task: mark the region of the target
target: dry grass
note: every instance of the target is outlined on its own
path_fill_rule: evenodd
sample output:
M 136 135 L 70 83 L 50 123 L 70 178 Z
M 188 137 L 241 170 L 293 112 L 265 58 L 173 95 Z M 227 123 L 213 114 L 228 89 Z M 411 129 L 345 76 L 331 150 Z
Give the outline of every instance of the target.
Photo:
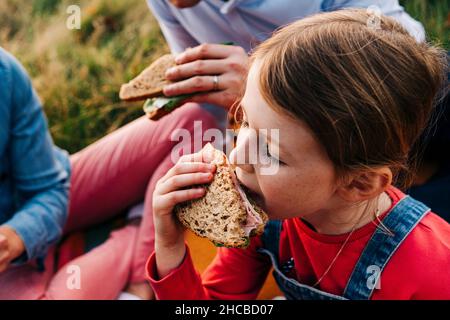
M 141 104 L 124 104 L 118 98 L 118 90 L 121 84 L 134 76 L 156 57 L 168 50 L 159 31 L 159 27 L 147 8 L 145 1 L 139 0 L 108 0 L 78 1 L 82 9 L 82 30 L 68 30 L 65 25 L 67 16 L 66 7 L 75 1 L 57 0 L 39 0 L 31 2 L 24 0 L 0 1 L 0 40 L 5 48 L 15 54 L 25 66 L 33 78 L 33 82 L 44 104 L 52 135 L 58 145 L 73 153 L 142 114 Z

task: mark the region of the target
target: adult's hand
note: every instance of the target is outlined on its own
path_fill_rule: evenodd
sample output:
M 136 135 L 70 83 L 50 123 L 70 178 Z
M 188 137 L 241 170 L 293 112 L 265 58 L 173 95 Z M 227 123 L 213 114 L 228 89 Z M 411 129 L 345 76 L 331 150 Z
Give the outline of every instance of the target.
M 249 65 L 249 59 L 247 54 L 242 47 L 229 45 L 215 44 L 201 44 L 203 45 L 188 49 L 176 57 L 177 66 L 169 69 L 166 73 L 167 79 L 178 82 L 164 87 L 164 95 L 169 96 L 197 93 L 187 101 L 189 102 L 208 103 L 214 104 L 229 109 L 236 100 L 241 94 L 245 86 L 245 81 Z M 214 76 L 217 75 L 219 81 L 215 92 L 214 90 Z
M 25 251 L 25 247 L 23 242 L 14 230 L 6 226 L 0 226 L 0 273 L 7 269 L 11 261 L 18 257 Z

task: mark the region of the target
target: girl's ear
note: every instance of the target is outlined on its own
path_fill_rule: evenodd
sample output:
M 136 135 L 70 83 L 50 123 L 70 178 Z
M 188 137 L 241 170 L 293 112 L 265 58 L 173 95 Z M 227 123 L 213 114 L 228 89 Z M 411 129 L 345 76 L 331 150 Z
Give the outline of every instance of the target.
M 370 199 L 385 191 L 392 183 L 392 171 L 387 167 L 383 167 L 381 168 L 373 169 L 370 171 L 357 172 L 347 177 L 346 181 L 337 190 L 340 197 L 349 202 L 355 202 Z

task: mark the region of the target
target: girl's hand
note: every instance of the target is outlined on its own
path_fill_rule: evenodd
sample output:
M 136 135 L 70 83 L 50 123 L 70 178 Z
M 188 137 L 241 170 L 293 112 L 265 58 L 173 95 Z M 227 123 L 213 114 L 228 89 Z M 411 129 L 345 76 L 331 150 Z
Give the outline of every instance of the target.
M 166 72 L 167 79 L 178 82 L 164 87 L 164 95 L 169 96 L 175 96 L 183 94 L 199 93 L 188 99 L 187 102 L 208 103 L 214 104 L 229 109 L 239 96 L 245 85 L 245 79 L 249 65 L 249 59 L 247 54 L 243 48 L 239 46 L 216 44 L 201 44 L 203 45 L 188 49 L 175 58 L 178 66 L 171 68 Z M 214 89 L 214 75 L 218 75 L 219 82 L 217 91 L 207 92 Z
M 176 204 L 186 201 L 201 198 L 205 193 L 205 189 L 200 187 L 195 187 L 195 185 L 210 183 L 213 179 L 213 174 L 215 170 L 215 166 L 206 162 L 211 162 L 211 156 L 202 150 L 198 153 L 189 155 L 182 156 L 174 167 L 173 167 L 158 181 L 153 194 L 153 210 L 155 230 L 155 251 L 158 273 L 161 279 L 181 263 L 185 254 L 185 249 L 183 229 L 181 224 L 173 213 L 173 210 Z
M 23 242 L 21 238 L 17 234 L 14 230 L 9 227 L 5 226 L 0 226 L 0 273 L 7 269 L 11 261 L 18 257 L 25 251 L 25 247 Z

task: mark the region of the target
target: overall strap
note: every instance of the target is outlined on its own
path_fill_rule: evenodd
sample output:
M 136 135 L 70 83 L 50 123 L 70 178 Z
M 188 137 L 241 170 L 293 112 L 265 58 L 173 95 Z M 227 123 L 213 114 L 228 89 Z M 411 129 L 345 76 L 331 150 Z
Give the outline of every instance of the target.
M 270 221 L 266 224 L 264 232 L 261 238 L 263 243 L 264 248 L 272 253 L 278 262 L 279 256 L 279 243 L 282 226 L 282 220 L 268 220 Z
M 429 208 L 422 203 L 406 195 L 402 200 L 400 200 L 388 215 L 383 219 L 382 223 L 392 233 L 388 233 L 380 228 L 377 229 L 367 244 L 354 269 L 350 277 L 343 295 L 344 297 L 355 300 L 366 300 L 370 299 L 374 289 L 380 285 L 380 277 L 383 270 L 390 259 L 404 240 L 420 221 L 430 210 Z

